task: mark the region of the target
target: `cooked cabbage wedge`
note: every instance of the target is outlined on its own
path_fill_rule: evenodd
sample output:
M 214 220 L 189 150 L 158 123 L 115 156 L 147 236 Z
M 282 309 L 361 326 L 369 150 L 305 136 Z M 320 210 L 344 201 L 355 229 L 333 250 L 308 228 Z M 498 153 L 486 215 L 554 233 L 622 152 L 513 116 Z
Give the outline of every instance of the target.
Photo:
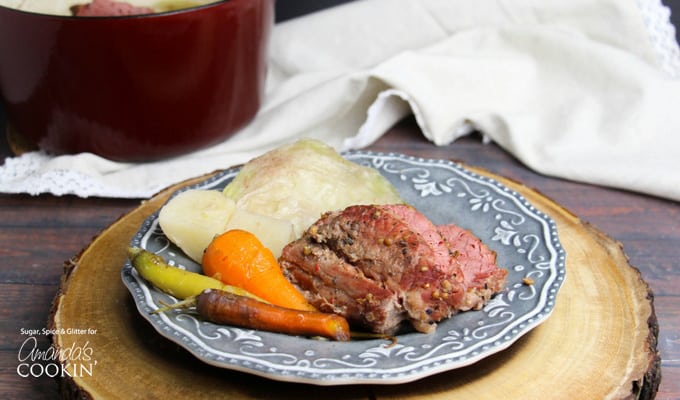
M 188 256 L 200 264 L 204 251 L 215 236 L 231 229 L 242 229 L 252 232 L 278 259 L 284 246 L 298 237 L 324 212 L 342 209 L 352 204 L 390 204 L 403 203 L 396 190 L 386 179 L 375 170 L 345 160 L 332 148 L 318 141 L 304 140 L 271 151 L 246 163 L 236 177 L 223 191 L 194 189 L 181 192 L 160 209 L 159 224 L 164 234 Z
M 187 8 L 195 7 L 217 2 L 217 0 L 162 0 L 158 1 L 151 2 L 150 6 L 157 12 L 163 12 L 179 10 Z
M 244 165 L 237 176 L 224 190 L 224 194 L 235 202 L 239 208 L 292 223 L 295 237 L 299 237 L 324 212 L 343 209 L 349 205 L 362 204 L 395 204 L 403 202 L 393 185 L 376 170 L 346 160 L 331 147 L 319 141 L 308 139 L 304 139 L 297 142 L 280 147 L 253 159 Z

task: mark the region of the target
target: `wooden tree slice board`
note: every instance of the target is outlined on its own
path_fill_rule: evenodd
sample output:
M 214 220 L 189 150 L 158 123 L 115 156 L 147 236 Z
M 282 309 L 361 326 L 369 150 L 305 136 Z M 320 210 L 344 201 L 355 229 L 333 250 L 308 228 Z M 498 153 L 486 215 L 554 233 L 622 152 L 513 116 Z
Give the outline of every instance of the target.
M 243 399 L 279 398 L 286 399 L 449 399 L 453 398 L 494 399 L 556 399 L 653 398 L 660 382 L 660 357 L 657 351 L 658 326 L 654 311 L 652 293 L 636 269 L 630 266 L 620 244 L 534 190 L 485 171 L 472 168 L 476 172 L 496 179 L 525 196 L 529 201 L 556 221 L 561 242 L 567 254 L 567 279 L 558 295 L 554 311 L 548 320 L 505 350 L 470 366 L 436 375 L 408 384 L 378 385 L 320 386 L 281 382 L 206 365 L 175 344 L 162 337 L 140 316 L 120 277 L 129 241 L 146 218 L 158 209 L 175 189 L 206 178 L 201 177 L 167 189 L 124 216 L 98 235 L 77 257 L 66 263 L 61 289 L 55 298 L 49 324 L 54 329 L 53 344 L 57 349 L 81 349 L 91 358 L 72 361 L 68 371 L 76 372 L 58 381 L 63 398 L 134 399 L 140 398 Z

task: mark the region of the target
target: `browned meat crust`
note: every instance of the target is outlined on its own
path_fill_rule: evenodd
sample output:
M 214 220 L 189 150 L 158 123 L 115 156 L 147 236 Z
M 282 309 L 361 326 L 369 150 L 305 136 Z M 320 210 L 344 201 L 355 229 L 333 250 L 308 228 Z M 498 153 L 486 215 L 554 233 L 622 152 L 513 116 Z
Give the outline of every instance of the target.
M 504 285 L 507 271 L 496 267 L 494 253 L 469 232 L 454 226 L 437 227 L 412 207 L 404 205 L 368 205 L 349 207 L 341 211 L 327 213 L 308 229 L 301 238 L 285 247 L 279 262 L 288 279 L 301 289 L 309 301 L 322 311 L 337 313 L 344 316 L 355 326 L 374 332 L 392 334 L 399 330 L 403 322 L 408 321 L 412 327 L 421 332 L 432 332 L 436 323 L 462 310 L 479 309 Z

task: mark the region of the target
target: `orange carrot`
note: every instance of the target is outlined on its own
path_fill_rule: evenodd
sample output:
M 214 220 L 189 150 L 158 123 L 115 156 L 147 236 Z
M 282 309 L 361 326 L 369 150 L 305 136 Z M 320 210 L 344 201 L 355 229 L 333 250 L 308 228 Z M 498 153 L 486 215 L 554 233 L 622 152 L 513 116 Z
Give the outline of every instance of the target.
M 205 319 L 218 324 L 226 324 L 293 335 L 320 336 L 340 341 L 348 341 L 350 337 L 349 325 L 345 318 L 335 314 L 328 314 L 315 311 L 295 310 L 261 302 L 247 297 L 216 289 L 208 289 L 197 296 L 195 304 L 197 313 Z
M 271 303 L 282 307 L 299 310 L 317 310 L 308 303 L 301 292 L 285 278 L 277 261 L 271 251 L 264 246 L 254 234 L 243 230 L 233 229 L 215 237 L 205 251 L 202 260 L 203 273 L 220 280 L 226 284 L 239 287 Z

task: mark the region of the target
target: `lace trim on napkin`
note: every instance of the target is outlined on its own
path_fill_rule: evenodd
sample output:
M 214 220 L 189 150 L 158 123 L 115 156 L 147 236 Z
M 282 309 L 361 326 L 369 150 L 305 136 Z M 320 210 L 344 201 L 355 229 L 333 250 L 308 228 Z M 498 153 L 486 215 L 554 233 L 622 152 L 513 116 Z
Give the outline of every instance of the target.
M 661 0 L 637 0 L 637 4 L 640 9 L 649 35 L 650 41 L 656 53 L 661 66 L 665 72 L 675 79 L 680 79 L 680 46 L 676 39 L 676 29 L 670 21 L 671 12 L 669 8 L 662 4 Z
M 57 196 L 68 195 L 74 195 L 85 198 L 91 196 L 123 198 L 141 198 L 148 197 L 156 193 L 159 188 L 152 188 L 138 192 L 124 191 L 117 187 L 109 187 L 97 179 L 79 171 L 62 169 L 44 169 L 52 157 L 41 151 L 28 152 L 19 157 L 7 158 L 4 165 L 0 166 L 0 192 L 9 193 L 26 193 L 32 195 L 38 195 L 44 193 L 50 193 Z

